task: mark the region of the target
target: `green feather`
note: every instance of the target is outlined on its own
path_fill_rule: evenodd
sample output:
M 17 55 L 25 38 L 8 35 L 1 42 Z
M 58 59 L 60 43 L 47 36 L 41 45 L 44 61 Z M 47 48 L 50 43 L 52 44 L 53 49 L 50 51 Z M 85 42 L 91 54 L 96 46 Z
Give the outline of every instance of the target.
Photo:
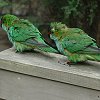
M 55 22 L 57 23 L 51 23 L 52 33 L 50 34 L 51 40 L 52 38 L 55 42 L 57 47 L 60 52 L 61 53 L 66 56 L 67 56 L 70 61 L 73 62 L 82 62 L 87 60 L 91 60 L 100 61 L 100 48 L 97 47 L 95 39 L 94 39 L 89 36 L 82 30 L 78 28 L 68 28 L 65 24 L 59 23 Z

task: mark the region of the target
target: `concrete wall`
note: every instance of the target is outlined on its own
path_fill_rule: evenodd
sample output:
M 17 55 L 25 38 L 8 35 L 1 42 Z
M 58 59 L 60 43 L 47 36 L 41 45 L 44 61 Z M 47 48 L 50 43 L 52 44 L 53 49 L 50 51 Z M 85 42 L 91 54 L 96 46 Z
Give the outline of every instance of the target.
M 88 89 L 80 87 L 67 84 L 62 83 L 49 80 L 39 78 L 26 75 L 16 73 L 2 70 L 0 70 L 0 98 L 3 98 L 7 100 L 100 100 L 100 92 L 95 90 Z
M 65 57 L 57 54 L 41 53 L 26 53 L 22 54 L 16 53 L 15 54 L 14 49 L 7 49 L 9 50 L 2 51 L 0 54 L 0 98 L 2 98 L 8 100 L 100 100 L 100 63 L 94 62 L 88 62 L 85 64 L 78 65 L 74 65 L 70 67 L 66 65 L 62 65 L 58 63 L 58 60 L 64 60 L 67 58 Z

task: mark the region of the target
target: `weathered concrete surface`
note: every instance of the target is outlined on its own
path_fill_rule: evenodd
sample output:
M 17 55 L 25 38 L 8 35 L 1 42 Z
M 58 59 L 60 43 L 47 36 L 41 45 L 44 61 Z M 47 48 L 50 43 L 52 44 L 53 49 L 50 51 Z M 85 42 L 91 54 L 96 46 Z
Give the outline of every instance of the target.
M 0 68 L 3 69 L 4 69 L 17 72 L 26 74 L 40 77 L 44 78 L 58 81 L 62 82 L 76 85 L 90 88 L 100 90 L 100 63 L 98 62 L 88 62 L 87 64 L 81 65 L 74 65 L 70 67 L 66 65 L 62 65 L 58 63 L 58 61 L 59 59 L 64 60 L 67 58 L 63 56 L 58 54 L 53 54 L 45 53 L 47 54 L 33 53 L 22 53 L 24 54 L 14 53 L 16 52 L 12 49 L 8 49 L 0 53 Z
M 0 70 L 0 98 L 2 98 L 6 100 L 100 100 L 100 91 L 93 90 L 80 87 L 71 85 L 58 82 L 48 80 L 34 77 L 26 75 L 16 73 L 2 70 Z

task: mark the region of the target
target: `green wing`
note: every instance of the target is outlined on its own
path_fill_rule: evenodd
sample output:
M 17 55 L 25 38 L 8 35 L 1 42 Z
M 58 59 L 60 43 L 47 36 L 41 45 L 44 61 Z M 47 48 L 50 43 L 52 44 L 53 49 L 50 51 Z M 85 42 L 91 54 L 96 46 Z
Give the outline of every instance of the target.
M 34 43 L 32 44 L 37 45 L 41 46 L 39 45 L 44 46 L 42 45 L 46 46 L 46 44 L 44 42 L 42 36 L 41 38 L 41 34 L 35 26 L 28 21 L 26 20 L 21 19 L 18 23 L 17 21 L 12 27 L 11 26 L 8 32 L 9 34 L 9 38 L 11 38 L 10 41 L 12 38 L 12 41 L 21 42 L 25 43 L 24 44 L 26 43 L 27 44 L 31 44 Z
M 15 23 L 12 27 L 9 28 L 8 35 L 10 41 L 11 39 L 11 42 L 19 42 L 25 45 L 37 48 L 41 50 L 41 51 L 50 52 L 58 52 L 58 51 L 49 46 L 45 43 L 43 38 L 42 38 L 41 34 L 37 28 L 27 20 L 25 20 L 21 19 L 20 21 Z
M 20 20 L 20 21 L 16 23 L 11 27 L 10 26 L 9 32 L 11 37 L 16 41 L 24 41 L 32 37 L 36 37 L 39 36 L 39 32 L 37 28 L 35 27 L 30 23 L 26 20 Z
M 98 46 L 97 48 L 95 41 L 94 43 L 95 40 L 88 36 L 85 32 L 80 29 L 76 28 L 69 28 L 69 30 L 67 32 L 66 37 L 65 37 L 61 40 L 63 48 L 66 49 L 72 53 L 76 53 L 74 52 L 81 53 L 93 53 L 94 52 L 95 54 L 96 51 L 100 52 L 100 50 L 98 50 Z

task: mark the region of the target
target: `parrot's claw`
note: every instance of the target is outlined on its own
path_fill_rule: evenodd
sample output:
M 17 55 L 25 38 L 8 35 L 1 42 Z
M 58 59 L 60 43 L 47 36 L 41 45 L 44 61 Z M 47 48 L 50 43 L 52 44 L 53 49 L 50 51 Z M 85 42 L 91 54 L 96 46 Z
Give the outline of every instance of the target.
M 70 66 L 70 61 L 60 61 L 62 60 L 59 61 L 57 62 L 63 65 L 66 65 L 70 67 L 71 65 Z
M 18 50 L 15 50 L 15 53 L 18 53 Z

